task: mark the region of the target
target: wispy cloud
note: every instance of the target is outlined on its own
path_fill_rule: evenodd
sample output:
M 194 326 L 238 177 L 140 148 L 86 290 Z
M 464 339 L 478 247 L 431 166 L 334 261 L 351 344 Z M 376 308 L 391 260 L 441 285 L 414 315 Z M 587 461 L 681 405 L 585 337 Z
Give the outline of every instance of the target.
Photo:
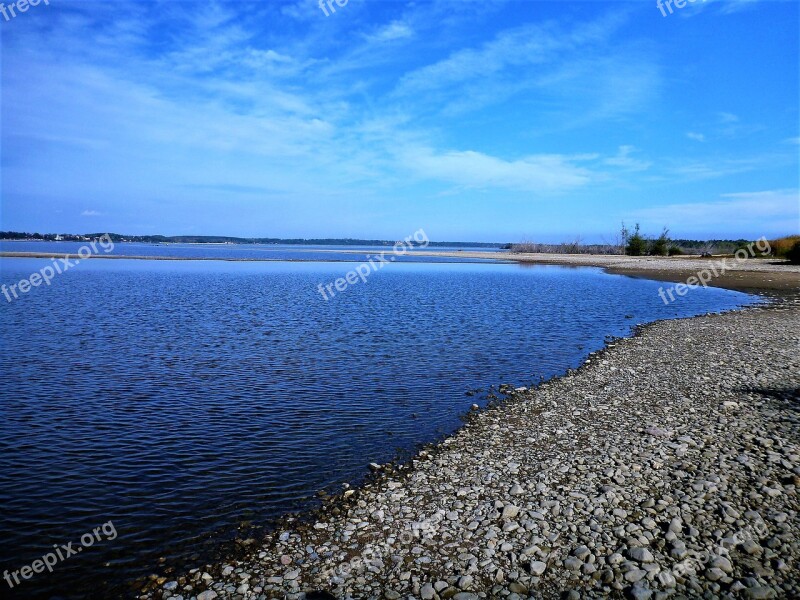
M 367 36 L 368 41 L 380 43 L 403 39 L 412 37 L 414 33 L 411 27 L 406 23 L 399 21 L 395 21 Z
M 689 131 L 691 132 L 687 132 L 686 136 L 690 139 L 699 142 L 704 142 L 705 140 L 705 135 L 701 133 L 693 132 Z
M 615 167 L 619 167 L 631 171 L 643 171 L 649 168 L 653 164 L 649 161 L 635 158 L 633 155 L 639 151 L 634 147 L 629 145 L 625 145 L 620 147 L 616 156 L 604 159 L 603 164 Z
M 555 155 L 541 155 L 529 156 L 516 160 L 505 160 L 474 151 L 455 151 L 436 153 L 430 149 L 417 147 L 408 149 L 401 154 L 402 163 L 417 176 L 436 179 L 471 188 L 503 188 L 534 192 L 559 192 L 588 184 L 592 179 L 590 171 L 578 165 L 575 158 Z

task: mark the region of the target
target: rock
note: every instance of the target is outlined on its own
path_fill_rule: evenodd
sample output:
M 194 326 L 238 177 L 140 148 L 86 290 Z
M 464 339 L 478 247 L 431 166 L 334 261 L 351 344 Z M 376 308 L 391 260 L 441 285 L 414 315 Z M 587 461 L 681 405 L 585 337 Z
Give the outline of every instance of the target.
M 511 495 L 523 495 L 525 492 L 523 488 L 518 484 L 514 484 L 510 490 L 509 493 Z
M 569 570 L 576 571 L 580 569 L 583 564 L 583 561 L 576 557 L 568 557 L 564 562 L 564 567 Z
M 624 561 L 624 557 L 620 554 L 618 553 L 614 553 L 609 556 L 607 560 L 608 564 L 613 566 L 621 564 Z
M 512 519 L 519 515 L 520 510 L 517 506 L 510 504 L 506 504 L 503 508 L 501 517 L 505 520 Z
M 627 582 L 635 583 L 641 580 L 647 576 L 647 571 L 640 569 L 634 569 L 625 573 L 624 577 Z
M 420 596 L 422 600 L 433 600 L 435 593 L 434 587 L 429 583 L 425 583 L 420 590 Z
M 589 556 L 590 550 L 585 546 L 579 546 L 573 550 L 572 554 L 583 561 Z
M 707 569 L 705 574 L 706 578 L 712 581 L 717 581 L 725 577 L 725 572 L 721 569 L 714 567 Z
M 473 579 L 470 575 L 466 575 L 459 578 L 458 583 L 458 587 L 463 590 L 467 590 L 471 589 L 473 583 Z
M 526 596 L 528 595 L 529 591 L 528 587 L 519 582 L 515 581 L 509 584 L 508 589 L 513 593 L 514 593 Z
M 680 533 L 682 530 L 683 524 L 681 519 L 675 516 L 670 522 L 668 527 L 668 531 L 675 533 Z
M 625 592 L 626 597 L 635 600 L 648 600 L 652 597 L 652 592 L 648 587 L 644 586 L 635 585 L 626 589 Z
M 648 549 L 641 547 L 633 547 L 628 550 L 628 555 L 631 559 L 641 563 L 651 563 L 655 560 L 652 554 Z
M 746 589 L 742 592 L 742 596 L 750 600 L 761 600 L 775 598 L 777 597 L 777 593 L 771 587 L 761 586 L 751 587 Z
M 722 556 L 717 556 L 712 559 L 710 564 L 712 568 L 717 568 L 724 572 L 724 573 L 729 574 L 733 572 L 733 568 L 732 564 L 729 559 Z
M 540 576 L 544 573 L 547 568 L 547 563 L 540 561 L 532 561 L 530 564 L 530 571 L 532 575 L 536 576 Z
M 672 433 L 668 430 L 662 428 L 656 427 L 649 427 L 644 431 L 648 434 L 655 437 L 671 437 Z
M 387 589 L 384 593 L 384 597 L 388 600 L 398 600 L 401 596 L 401 594 L 391 589 Z
M 197 600 L 213 600 L 219 596 L 215 591 L 211 590 L 207 590 L 197 595 Z

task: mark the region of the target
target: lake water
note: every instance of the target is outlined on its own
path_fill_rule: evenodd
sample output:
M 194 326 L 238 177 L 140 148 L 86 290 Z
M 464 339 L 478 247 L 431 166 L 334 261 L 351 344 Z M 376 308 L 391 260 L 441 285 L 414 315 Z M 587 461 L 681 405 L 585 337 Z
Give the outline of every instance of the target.
M 176 563 L 232 535 L 243 521 L 263 525 L 288 510 L 309 506 L 316 491 L 362 479 L 370 462 L 383 462 L 454 430 L 477 396 L 467 396 L 469 390 L 499 384 L 528 385 L 578 366 L 610 336 L 628 335 L 636 323 L 729 309 L 756 301 L 750 296 L 725 290 L 697 289 L 666 307 L 656 292 L 663 283 L 606 274 L 598 269 L 499 264 L 397 262 L 324 302 L 316 286 L 343 276 L 352 264 L 329 262 L 262 262 L 140 261 L 123 259 L 86 261 L 10 303 L 0 296 L 0 413 L 0 571 L 17 569 L 111 520 L 118 537 L 98 543 L 17 587 L 18 597 L 118 597 L 121 584 L 154 570 L 160 557 Z M 47 259 L 0 259 L 0 283 L 10 285 L 51 263 Z
M 165 257 L 228 260 L 338 261 L 363 261 L 382 252 L 392 256 L 399 262 L 460 262 L 466 259 L 439 257 L 429 257 L 416 255 L 414 250 L 404 253 L 393 254 L 391 246 L 339 246 L 241 244 L 153 244 L 124 242 L 126 243 L 115 243 L 108 254 L 119 256 Z M 27 252 L 76 254 L 85 243 L 73 242 L 14 241 L 0 241 L 0 252 Z M 424 248 L 424 252 L 465 252 L 474 251 L 500 253 L 500 248 L 455 248 L 438 246 Z M 107 254 L 104 248 L 98 244 L 99 254 Z M 485 262 L 479 259 L 472 259 L 471 262 Z

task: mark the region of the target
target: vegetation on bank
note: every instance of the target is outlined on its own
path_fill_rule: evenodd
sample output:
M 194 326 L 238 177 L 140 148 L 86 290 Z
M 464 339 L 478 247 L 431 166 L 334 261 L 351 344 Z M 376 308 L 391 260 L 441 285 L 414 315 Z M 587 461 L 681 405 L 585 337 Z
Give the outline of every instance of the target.
M 547 244 L 528 241 L 508 245 L 507 249 L 516 253 L 575 254 L 646 256 L 674 256 L 685 255 L 718 256 L 733 255 L 739 250 L 746 250 L 757 243 L 752 240 L 743 239 L 733 240 L 700 240 L 670 239 L 668 230 L 665 226 L 659 236 L 654 237 L 643 234 L 638 223 L 631 229 L 623 223 L 619 234 L 612 243 L 596 244 L 583 244 L 578 237 L 576 241 L 557 244 Z M 771 252 L 766 254 L 757 253 L 757 257 L 788 259 L 794 264 L 800 264 L 800 235 L 769 240 Z

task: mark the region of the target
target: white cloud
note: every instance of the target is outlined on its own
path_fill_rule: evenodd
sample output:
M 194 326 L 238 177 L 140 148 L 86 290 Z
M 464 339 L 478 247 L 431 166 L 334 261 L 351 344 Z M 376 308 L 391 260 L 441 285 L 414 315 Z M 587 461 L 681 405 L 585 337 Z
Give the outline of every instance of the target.
M 620 147 L 616 156 L 604 159 L 603 164 L 610 166 L 617 167 L 632 171 L 642 171 L 647 169 L 651 166 L 651 162 L 634 158 L 630 155 L 638 151 L 635 147 L 628 145 L 624 145 Z
M 588 184 L 592 178 L 590 170 L 573 164 L 583 157 L 570 157 L 558 155 L 534 155 L 511 161 L 506 160 L 475 151 L 453 151 L 437 153 L 429 148 L 407 148 L 401 155 L 401 161 L 418 176 L 436 179 L 471 188 L 501 188 L 534 192 L 558 192 Z
M 87 210 L 89 209 L 82 211 L 81 216 L 88 217 L 93 217 L 102 216 L 102 213 L 98 211 L 94 210 Z
M 734 114 L 727 112 L 719 112 L 717 115 L 720 122 L 724 124 L 736 123 L 740 120 L 738 116 Z
M 407 24 L 401 21 L 395 21 L 380 29 L 376 32 L 367 36 L 367 39 L 372 42 L 381 43 L 412 37 L 414 33 L 412 28 Z
M 689 139 L 700 142 L 704 142 L 705 140 L 705 135 L 701 133 L 693 132 L 687 132 L 686 135 Z

